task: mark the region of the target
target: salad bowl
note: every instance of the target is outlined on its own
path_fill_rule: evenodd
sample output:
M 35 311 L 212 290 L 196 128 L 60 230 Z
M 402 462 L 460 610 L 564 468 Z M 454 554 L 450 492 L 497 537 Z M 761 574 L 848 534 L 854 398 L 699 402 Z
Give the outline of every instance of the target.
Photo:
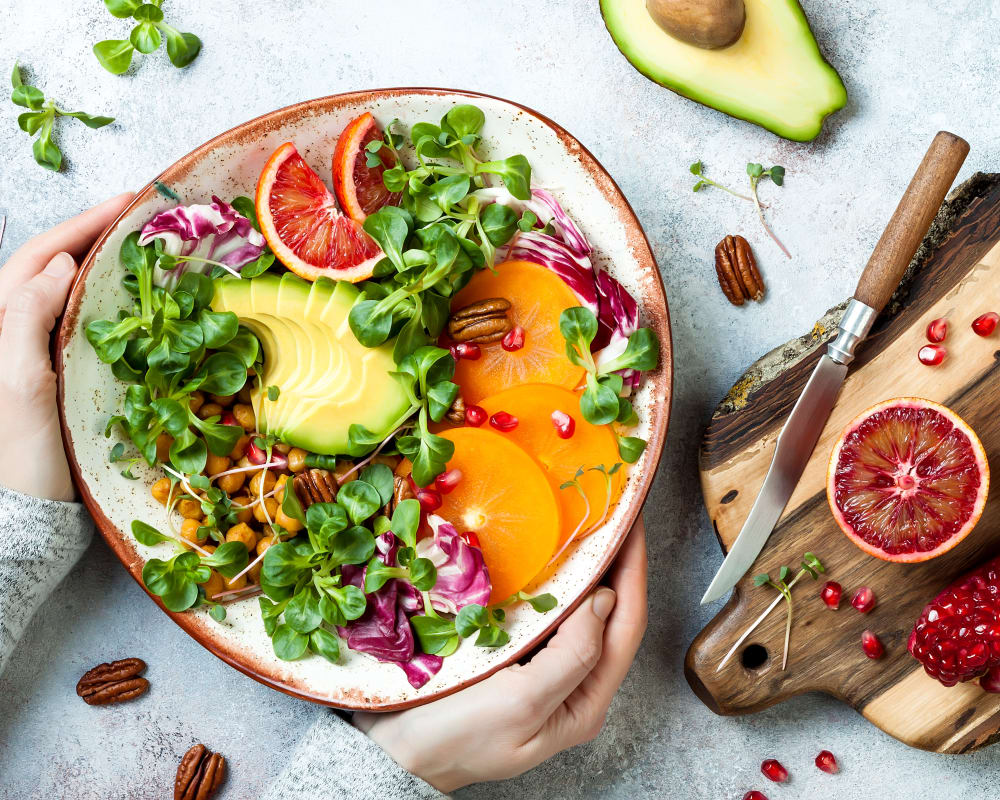
M 523 603 L 507 611 L 506 628 L 511 640 L 504 647 L 482 648 L 465 641 L 428 682 L 415 689 L 399 668 L 345 648 L 336 664 L 314 655 L 288 662 L 276 658 L 255 602 L 233 602 L 224 621 L 213 620 L 205 608 L 173 613 L 157 597 L 150 595 L 184 630 L 215 655 L 259 682 L 294 696 L 345 709 L 384 711 L 405 709 L 462 689 L 523 657 L 544 640 L 598 582 L 613 561 L 650 488 L 664 444 L 670 410 L 672 379 L 670 328 L 664 288 L 651 250 L 634 212 L 608 173 L 577 140 L 553 121 L 516 103 L 472 92 L 425 88 L 401 88 L 353 92 L 313 100 L 268 113 L 218 136 L 189 153 L 150 182 L 99 239 L 82 265 L 57 334 L 56 349 L 60 413 L 69 462 L 79 491 L 106 542 L 141 586 L 143 565 L 160 555 L 163 544 L 143 545 L 129 532 L 132 519 L 158 519 L 164 510 L 150 495 L 149 486 L 159 474 L 140 460 L 133 466 L 134 480 L 122 475 L 121 464 L 110 463 L 109 450 L 124 438 L 116 430 L 106 435 L 107 418 L 121 411 L 125 388 L 96 356 L 83 332 L 89 322 L 111 318 L 131 301 L 122 284 L 118 254 L 124 240 L 160 212 L 177 204 L 208 203 L 210 198 L 251 194 L 269 155 L 284 142 L 293 141 L 307 163 L 326 178 L 338 135 L 352 119 L 369 110 L 379 121 L 437 119 L 457 103 L 474 103 L 485 111 L 484 149 L 523 153 L 532 163 L 534 183 L 554 193 L 593 245 L 593 266 L 607 270 L 638 301 L 643 325 L 652 329 L 661 346 L 658 366 L 646 374 L 633 400 L 638 419 L 635 432 L 649 443 L 631 469 L 621 497 L 600 528 L 574 545 L 555 571 L 526 587 L 533 593 L 551 593 L 559 605 L 540 615 Z

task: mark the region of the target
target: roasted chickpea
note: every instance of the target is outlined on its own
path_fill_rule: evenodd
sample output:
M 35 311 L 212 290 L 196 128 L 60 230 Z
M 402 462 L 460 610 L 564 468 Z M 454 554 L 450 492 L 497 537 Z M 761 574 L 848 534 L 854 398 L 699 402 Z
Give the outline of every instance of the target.
M 189 397 L 189 404 L 190 410 L 196 414 L 203 405 L 205 401 L 204 394 L 199 390 L 195 390 Z
M 223 476 L 217 479 L 216 484 L 217 486 L 231 496 L 242 488 L 246 479 L 247 473 L 243 472 L 239 472 Z
M 234 579 L 228 579 L 223 576 L 223 581 L 227 591 L 230 590 L 236 590 L 244 588 L 247 583 L 247 574 L 245 573 Z
M 397 476 L 406 477 L 410 475 L 412 471 L 412 462 L 406 458 L 402 458 L 397 466 L 394 470 L 394 472 Z
M 212 476 L 225 471 L 229 468 L 231 462 L 227 456 L 219 456 L 209 453 L 207 457 L 206 466 L 203 472 L 208 476 Z
M 252 552 L 256 546 L 257 540 L 257 534 L 250 526 L 244 523 L 238 523 L 229 529 L 225 536 L 227 542 L 238 541 L 242 542 L 246 547 L 248 552 Z
M 225 590 L 225 583 L 223 578 L 220 573 L 213 569 L 208 580 L 200 585 L 204 588 L 205 594 L 207 599 L 213 599 L 215 595 Z
M 264 523 L 268 523 L 268 518 L 264 513 L 265 506 L 268 516 L 272 522 L 275 518 L 278 510 L 278 506 L 276 502 L 273 498 L 266 498 L 263 502 L 263 506 L 259 503 L 253 507 L 253 514 L 255 519 L 259 522 Z
M 274 487 L 277 479 L 274 473 L 270 470 L 262 470 L 253 474 L 249 484 L 249 493 L 253 496 L 258 496 L 269 493 Z
M 252 432 L 256 426 L 256 420 L 253 408 L 249 405 L 238 403 L 233 405 L 231 410 L 238 424 L 247 432 Z
M 260 576 L 263 566 L 263 562 L 261 561 L 251 566 L 246 575 L 250 583 L 259 584 L 260 582 Z
M 256 551 L 258 555 L 263 555 L 269 547 L 277 543 L 275 535 L 267 535 L 262 537 L 257 541 Z
M 223 408 L 218 404 L 210 402 L 202 405 L 196 413 L 199 418 L 204 419 L 214 416 L 221 415 Z
M 237 400 L 241 403 L 250 404 L 252 401 L 252 385 L 250 381 L 247 381 L 243 388 L 237 393 Z
M 199 538 L 198 532 L 201 525 L 201 521 L 197 519 L 185 519 L 182 524 L 180 530 L 180 535 L 182 539 L 200 545 L 207 539 L 207 531 L 205 537 Z
M 281 442 L 274 443 L 273 449 L 283 454 L 287 455 L 291 451 L 291 446 L 285 443 Z
M 289 468 L 292 473 L 298 473 L 306 470 L 305 459 L 307 455 L 306 451 L 300 448 L 293 448 L 287 453 Z
M 166 505 L 170 492 L 170 478 L 163 477 L 154 482 L 151 488 L 151 496 L 163 505 Z
M 285 487 L 287 485 L 289 477 L 287 474 L 280 474 L 277 478 L 274 488 L 274 492 L 273 497 L 279 505 L 283 502 Z
M 235 462 L 238 461 L 244 457 L 245 451 L 250 439 L 248 435 L 244 434 L 239 437 L 233 449 L 228 456 Z
M 209 396 L 212 402 L 224 407 L 229 407 L 233 402 L 235 398 L 235 395 L 222 395 L 210 394 Z
M 344 481 L 347 474 L 351 473 L 350 478 L 355 479 L 357 478 L 358 472 L 350 472 L 354 469 L 354 462 L 347 460 L 342 460 L 337 462 L 336 466 L 333 472 L 338 485 Z
M 189 498 L 183 498 L 177 504 L 176 509 L 179 514 L 186 519 L 201 520 L 203 516 L 200 502 Z
M 159 461 L 164 462 L 169 460 L 169 452 L 170 448 L 173 443 L 173 437 L 166 433 L 160 433 L 156 440 L 156 456 Z
M 301 530 L 303 526 L 299 520 L 286 516 L 279 505 L 274 519 L 276 524 L 293 533 Z
M 249 497 L 245 495 L 240 495 L 231 498 L 233 504 L 237 506 L 243 506 L 246 508 L 236 509 L 237 514 L 237 518 L 240 523 L 249 523 L 253 516 L 250 506 L 251 501 Z
M 401 457 L 393 455 L 382 455 L 380 454 L 374 458 L 372 463 L 387 465 L 391 470 L 395 470 L 399 464 Z

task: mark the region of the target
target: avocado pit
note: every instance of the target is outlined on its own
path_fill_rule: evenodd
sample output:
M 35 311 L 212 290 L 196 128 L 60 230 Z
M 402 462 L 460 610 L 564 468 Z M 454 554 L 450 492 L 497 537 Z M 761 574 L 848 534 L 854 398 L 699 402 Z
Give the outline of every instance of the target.
M 703 49 L 718 49 L 730 46 L 738 40 L 743 32 L 746 20 L 745 0 L 646 0 L 647 11 L 658 26 L 670 35 L 682 41 Z

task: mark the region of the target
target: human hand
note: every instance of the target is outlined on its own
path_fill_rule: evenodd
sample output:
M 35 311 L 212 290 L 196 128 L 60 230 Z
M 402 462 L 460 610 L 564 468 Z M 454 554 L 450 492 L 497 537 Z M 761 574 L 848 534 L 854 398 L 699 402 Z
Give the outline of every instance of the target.
M 75 258 L 84 255 L 98 235 L 119 215 L 134 195 L 127 193 L 111 199 L 31 239 L 15 252 L 0 270 L 0 442 L 0 485 L 41 498 L 66 501 L 74 500 L 74 491 L 62 443 L 56 404 L 56 379 L 49 356 L 49 337 L 57 318 L 62 312 L 77 269 Z
M 562 623 L 553 639 L 525 665 L 514 665 L 463 691 L 421 707 L 391 714 L 358 713 L 353 724 L 377 743 L 404 768 L 446 793 L 468 784 L 517 776 L 566 748 L 594 739 L 602 728 L 610 702 L 630 668 L 647 626 L 647 567 L 644 525 L 641 516 L 628 536 L 611 575 L 611 588 L 600 587 Z

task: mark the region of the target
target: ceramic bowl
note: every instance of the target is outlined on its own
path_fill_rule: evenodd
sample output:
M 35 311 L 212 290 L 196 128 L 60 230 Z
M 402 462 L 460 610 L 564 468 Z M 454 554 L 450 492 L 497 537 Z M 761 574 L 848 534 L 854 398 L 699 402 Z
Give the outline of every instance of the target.
M 149 485 L 157 476 L 153 470 L 139 469 L 137 482 L 120 477 L 120 466 L 109 463 L 108 452 L 117 440 L 104 438 L 106 420 L 123 407 L 124 387 L 96 357 L 83 334 L 85 325 L 96 318 L 112 318 L 130 299 L 119 283 L 123 273 L 117 257 L 122 240 L 158 212 L 180 203 L 208 202 L 213 193 L 225 199 L 253 193 L 258 175 L 271 151 L 284 142 L 293 140 L 302 156 L 328 181 L 336 138 L 352 118 L 369 109 L 384 124 L 397 117 L 408 124 L 423 120 L 437 121 L 454 103 L 473 102 L 486 112 L 485 151 L 502 156 L 522 152 L 531 161 L 535 183 L 551 188 L 594 244 L 596 266 L 606 267 L 639 299 L 645 322 L 660 336 L 661 365 L 645 379 L 636 404 L 640 435 L 650 442 L 639 462 L 632 468 L 625 492 L 606 525 L 581 542 L 552 576 L 528 589 L 555 594 L 560 606 L 544 615 L 522 603 L 508 614 L 509 645 L 496 649 L 477 648 L 468 640 L 423 687 L 414 690 L 398 667 L 343 648 L 342 663 L 335 665 L 316 655 L 287 663 L 276 658 L 262 624 L 256 599 L 231 604 L 226 622 L 216 623 L 203 610 L 168 614 L 206 649 L 246 674 L 278 690 L 316 702 L 349 709 L 396 710 L 417 705 L 461 689 L 520 659 L 540 643 L 594 586 L 612 562 L 651 485 L 666 435 L 671 395 L 671 342 L 664 288 L 650 248 L 633 210 L 606 171 L 576 139 L 548 118 L 515 103 L 470 92 L 435 89 L 387 89 L 340 94 L 284 108 L 245 123 L 200 146 L 153 179 L 100 238 L 83 264 L 58 333 L 56 357 L 64 437 L 77 485 L 104 538 L 140 585 L 142 565 L 151 557 L 169 557 L 170 545 L 142 546 L 128 532 L 134 518 L 162 525 L 165 510 L 150 497 Z

